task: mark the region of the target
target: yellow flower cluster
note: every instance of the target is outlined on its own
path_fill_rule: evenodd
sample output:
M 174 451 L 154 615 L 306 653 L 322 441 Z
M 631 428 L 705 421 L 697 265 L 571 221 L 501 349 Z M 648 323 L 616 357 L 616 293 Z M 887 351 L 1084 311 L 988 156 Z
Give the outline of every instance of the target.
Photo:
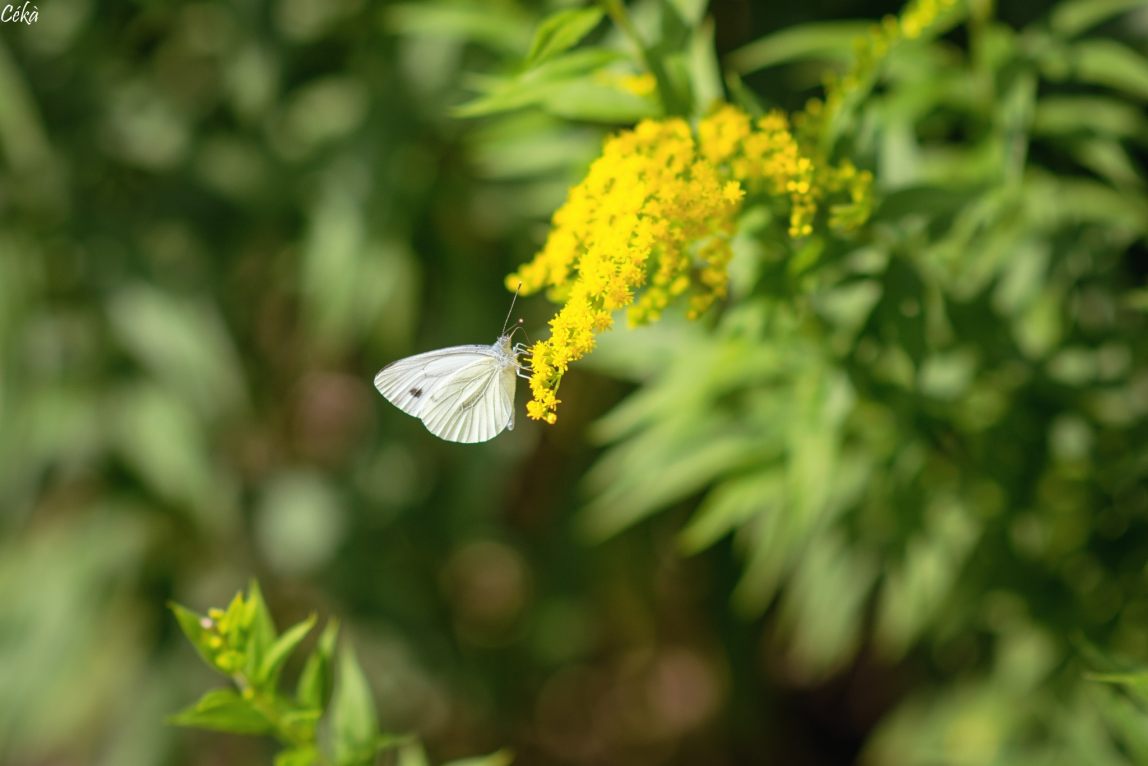
M 789 197 L 790 205 L 789 235 L 796 238 L 812 233 L 812 223 L 817 207 L 813 160 L 803 154 L 783 112 L 771 112 L 753 123 L 745 112 L 730 105 L 724 105 L 698 126 L 699 137 L 703 154 L 711 163 L 728 165 L 733 176 L 745 182 L 751 192 L 763 188 L 770 194 Z
M 528 416 L 554 423 L 558 385 L 569 364 L 593 350 L 596 334 L 613 326 L 613 311 L 627 307 L 632 324 L 657 319 L 672 297 L 691 291 L 691 310 L 698 314 L 725 293 L 725 267 L 730 257 L 729 238 L 743 194 L 738 182 L 725 176 L 699 153 L 692 131 L 683 119 L 658 120 L 649 120 L 606 141 L 602 155 L 591 166 L 586 178 L 572 189 L 565 204 L 553 215 L 551 235 L 537 257 L 508 278 L 508 285 L 520 285 L 523 295 L 545 288 L 565 305 L 550 322 L 551 338 L 534 344 L 531 353 L 533 399 L 528 405 Z
M 559 383 L 571 363 L 593 350 L 596 334 L 613 326 L 613 312 L 626 307 L 631 325 L 657 319 L 672 299 L 688 293 L 688 316 L 696 317 L 725 295 L 731 236 L 745 195 L 784 201 L 788 214 L 788 233 L 792 238 L 812 235 L 819 210 L 827 209 L 826 227 L 841 234 L 855 230 L 868 221 L 872 205 L 872 176 L 847 162 L 831 165 L 820 147 L 831 144 L 834 121 L 848 97 L 865 91 L 882 61 L 899 42 L 919 37 L 942 26 L 963 0 L 911 0 L 899 17 L 888 17 L 857 41 L 854 63 L 847 72 L 826 81 L 825 101 L 813 100 L 791 120 L 782 112 L 772 112 L 755 120 L 738 108 L 724 104 L 697 125 L 696 134 L 683 119 L 649 120 L 606 141 L 602 155 L 553 217 L 551 234 L 540 253 L 506 281 L 512 290 L 520 283 L 523 294 L 547 289 L 551 298 L 565 304 L 550 322 L 551 337 L 533 345 L 529 417 L 554 423 Z M 651 75 L 619 80 L 618 86 L 637 94 L 649 94 L 656 86 Z
M 530 417 L 554 423 L 559 383 L 570 364 L 593 350 L 596 334 L 613 326 L 613 312 L 626 307 L 630 324 L 655 321 L 675 297 L 688 296 L 687 316 L 697 317 L 726 295 L 730 240 L 746 191 L 788 201 L 790 236 L 810 235 L 820 201 L 828 194 L 844 191 L 850 195 L 852 209 L 867 209 L 870 176 L 847 165 L 834 168 L 803 153 L 784 114 L 774 112 L 755 121 L 741 110 L 727 104 L 699 122 L 696 135 L 682 119 L 650 120 L 608 139 L 584 180 L 570 191 L 567 201 L 553 216 L 550 236 L 537 256 L 506 281 L 526 294 L 547 288 L 551 298 L 564 304 L 550 323 L 551 337 L 532 346 Z M 844 215 L 831 208 L 830 223 L 859 220 L 859 214 Z

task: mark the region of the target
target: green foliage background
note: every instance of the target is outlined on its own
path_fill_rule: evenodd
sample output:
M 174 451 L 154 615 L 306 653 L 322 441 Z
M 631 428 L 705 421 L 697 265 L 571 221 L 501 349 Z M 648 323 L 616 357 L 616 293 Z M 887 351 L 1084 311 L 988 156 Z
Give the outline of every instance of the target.
M 256 575 L 280 627 L 314 612 L 339 618 L 369 680 L 384 730 L 418 734 L 437 761 L 511 747 L 521 763 L 1126 764 L 1148 759 L 1142 696 L 1115 692 L 1085 676 L 1148 663 L 1148 355 L 1146 347 L 1148 12 L 1141 1 L 1075 0 L 1045 6 L 972 3 L 934 37 L 899 46 L 846 101 L 833 151 L 874 172 L 879 199 L 872 223 L 852 241 L 818 237 L 797 245 L 771 235 L 768 211 L 746 211 L 728 306 L 698 324 L 671 317 L 643 331 L 615 332 L 565 381 L 558 425 L 524 424 L 484 446 L 440 443 L 373 393 L 371 375 L 388 360 L 431 347 L 493 340 L 508 303 L 502 277 L 534 253 L 551 215 L 611 130 L 670 109 L 697 116 L 722 94 L 746 107 L 800 108 L 830 67 L 848 66 L 851 40 L 894 6 L 875 2 L 634 4 L 630 9 L 645 55 L 608 20 L 531 51 L 540 21 L 559 7 L 470 1 L 374 5 L 353 0 L 170 4 L 52 0 L 32 26 L 0 25 L 0 763 L 270 763 L 270 742 L 170 728 L 164 721 L 215 683 L 180 635 L 165 603 L 219 607 Z M 646 100 L 602 85 L 601 68 L 635 72 L 656 68 L 665 88 Z M 537 298 L 519 304 L 531 333 L 542 333 L 551 307 Z

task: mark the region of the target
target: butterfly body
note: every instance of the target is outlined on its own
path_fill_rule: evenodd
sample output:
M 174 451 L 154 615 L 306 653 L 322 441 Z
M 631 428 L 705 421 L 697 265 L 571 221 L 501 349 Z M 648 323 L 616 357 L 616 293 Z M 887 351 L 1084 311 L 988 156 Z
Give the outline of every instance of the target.
M 385 398 L 404 412 L 420 419 L 431 433 L 445 440 L 463 443 L 483 442 L 514 426 L 514 397 L 517 378 L 523 369 L 518 360 L 522 347 L 512 345 L 510 334 L 503 334 L 492 345 L 462 345 L 423 353 L 399 360 L 383 368 L 374 378 L 375 386 Z

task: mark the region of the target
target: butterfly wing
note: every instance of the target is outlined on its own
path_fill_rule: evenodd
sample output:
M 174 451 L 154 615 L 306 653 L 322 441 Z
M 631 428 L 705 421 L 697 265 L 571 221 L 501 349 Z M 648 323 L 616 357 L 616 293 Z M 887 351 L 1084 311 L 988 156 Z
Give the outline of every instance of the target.
M 514 391 L 516 380 L 513 368 L 490 346 L 467 345 L 433 351 L 399 360 L 379 371 L 374 384 L 386 398 L 405 412 L 421 419 L 432 433 L 446 440 L 467 443 L 486 441 L 512 425 Z
M 458 371 L 470 365 L 490 358 L 490 347 L 478 345 L 465 345 L 436 350 L 401 359 L 383 368 L 375 377 L 374 382 L 376 387 L 385 398 L 404 412 L 419 418 L 431 393 Z
M 514 391 L 516 380 L 513 369 L 493 355 L 483 362 L 477 362 L 459 370 L 431 394 L 420 416 L 429 431 L 445 440 L 464 443 L 475 443 L 489 440 L 512 424 Z

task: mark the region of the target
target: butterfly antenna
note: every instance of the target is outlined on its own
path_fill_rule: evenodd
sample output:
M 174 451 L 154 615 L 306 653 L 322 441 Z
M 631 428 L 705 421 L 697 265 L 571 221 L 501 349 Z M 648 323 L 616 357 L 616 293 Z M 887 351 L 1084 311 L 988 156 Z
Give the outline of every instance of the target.
M 509 320 L 512 314 L 515 303 L 522 285 L 521 281 L 519 281 L 510 305 L 510 308 L 506 317 L 500 336 L 505 336 L 509 324 Z
M 524 318 L 519 318 L 515 323 L 508 333 L 509 337 L 513 338 L 517 332 L 522 331 L 529 342 L 529 338 L 525 330 L 524 325 Z

